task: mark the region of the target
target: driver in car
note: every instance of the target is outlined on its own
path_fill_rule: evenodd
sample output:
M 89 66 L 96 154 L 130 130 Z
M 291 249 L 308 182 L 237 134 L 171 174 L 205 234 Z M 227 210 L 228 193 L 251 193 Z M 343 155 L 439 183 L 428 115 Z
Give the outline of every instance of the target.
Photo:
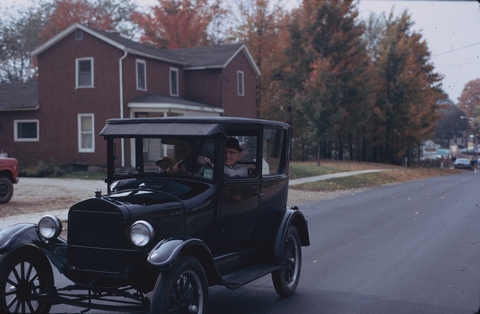
M 225 143 L 225 149 L 224 172 L 225 177 L 248 176 L 248 170 L 245 165 L 237 164 L 236 161 L 240 158 L 240 154 L 242 150 L 237 139 L 233 137 L 228 137 Z M 210 159 L 204 156 L 199 156 L 197 159 L 197 163 L 202 166 L 210 165 L 213 169 L 214 166 Z

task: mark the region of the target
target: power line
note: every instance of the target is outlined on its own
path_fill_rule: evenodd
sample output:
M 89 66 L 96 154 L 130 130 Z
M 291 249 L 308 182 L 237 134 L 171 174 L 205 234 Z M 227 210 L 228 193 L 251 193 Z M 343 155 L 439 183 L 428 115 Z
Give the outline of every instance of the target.
M 462 47 L 455 49 L 451 50 L 436 54 L 431 57 L 433 57 L 449 53 L 464 49 L 469 48 L 476 45 L 480 44 L 480 42 L 478 42 L 476 43 Z
M 453 67 L 468 65 L 475 64 L 479 64 L 480 62 L 480 61 L 476 61 L 478 62 L 470 62 L 454 64 L 444 65 L 440 65 L 434 67 L 436 68 Z

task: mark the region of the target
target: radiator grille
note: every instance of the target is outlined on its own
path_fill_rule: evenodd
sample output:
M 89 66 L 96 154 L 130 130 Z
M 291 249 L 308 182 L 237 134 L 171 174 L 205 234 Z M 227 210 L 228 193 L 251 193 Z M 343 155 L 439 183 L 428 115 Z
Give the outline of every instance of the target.
M 123 219 L 120 213 L 81 211 L 75 211 L 70 213 L 68 225 L 68 240 L 69 244 L 74 245 L 86 246 L 104 248 L 112 248 L 117 249 L 124 248 Z
M 71 269 L 95 271 L 100 271 L 116 273 L 121 272 L 127 261 L 126 251 L 116 251 L 119 249 L 125 249 L 125 239 L 122 214 L 115 212 L 103 212 L 76 210 L 70 212 L 68 224 L 68 259 Z

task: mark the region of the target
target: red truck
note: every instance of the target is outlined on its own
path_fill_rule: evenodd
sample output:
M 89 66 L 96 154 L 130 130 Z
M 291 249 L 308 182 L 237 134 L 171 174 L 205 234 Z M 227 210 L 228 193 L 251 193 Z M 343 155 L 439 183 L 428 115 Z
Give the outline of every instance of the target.
M 7 203 L 11 198 L 13 194 L 13 184 L 18 183 L 18 163 L 17 159 L 13 158 L 0 158 L 0 204 Z

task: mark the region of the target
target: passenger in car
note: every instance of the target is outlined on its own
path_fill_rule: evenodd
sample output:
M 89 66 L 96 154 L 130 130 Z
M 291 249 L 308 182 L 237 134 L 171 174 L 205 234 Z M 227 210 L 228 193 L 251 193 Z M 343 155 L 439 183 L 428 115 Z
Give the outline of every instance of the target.
M 227 177 L 248 176 L 248 170 L 246 166 L 241 164 L 237 164 L 236 161 L 240 158 L 240 154 L 242 150 L 237 139 L 233 137 L 228 137 L 225 143 L 225 149 L 224 172 L 224 176 Z M 213 168 L 214 166 L 210 159 L 204 156 L 199 156 L 197 159 L 197 163 L 202 166 L 210 166 Z
M 159 168 L 159 172 L 164 173 L 173 171 L 174 163 L 173 159 L 172 159 L 168 157 L 163 157 L 156 161 L 155 162 L 155 166 L 156 164 Z

